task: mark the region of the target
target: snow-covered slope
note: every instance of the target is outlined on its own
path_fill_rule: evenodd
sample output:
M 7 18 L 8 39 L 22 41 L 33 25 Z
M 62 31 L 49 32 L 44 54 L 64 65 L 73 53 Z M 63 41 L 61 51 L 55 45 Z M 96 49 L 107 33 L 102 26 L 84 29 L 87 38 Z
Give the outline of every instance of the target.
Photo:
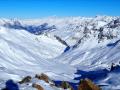
M 50 58 L 53 58 L 61 54 L 63 51 L 65 47 L 66 46 L 64 46 L 54 38 L 50 38 L 44 35 L 38 36 L 35 35 L 28 32 L 24 30 L 21 30 L 9 29 L 1 26 L 0 29 L 0 68 L 0 75 L 1 73 L 0 81 L 6 80 L 10 79 L 19 80 L 23 77 L 29 75 L 33 75 L 41 73 L 47 73 L 48 76 L 54 79 L 58 79 L 61 78 L 61 80 L 70 80 L 74 78 L 73 76 L 75 71 L 75 68 L 71 67 L 71 66 L 60 63 L 55 62 L 53 61 L 49 61 Z M 62 66 L 63 68 L 61 68 Z M 64 70 L 62 69 L 64 68 Z M 69 72 L 66 72 L 67 71 Z
M 120 43 L 120 17 L 101 16 L 97 16 L 93 18 L 78 17 L 56 18 L 58 17 L 32 20 L 24 20 L 10 19 L 12 20 L 4 19 L 0 19 L 0 74 L 4 77 L 0 77 L 1 83 L 5 80 L 10 79 L 19 80 L 24 76 L 30 75 L 34 75 L 38 73 L 45 73 L 51 78 L 54 80 L 63 80 L 67 81 L 74 82 L 74 78 L 81 75 L 81 71 L 78 76 L 74 73 L 78 71 L 76 70 L 81 70 L 86 72 L 97 71 L 110 68 L 112 63 L 119 64 L 120 58 L 120 51 L 119 53 L 120 46 L 119 41 Z M 116 72 L 109 72 L 107 77 L 101 79 L 97 78 L 99 79 L 95 82 L 101 86 L 103 82 L 107 85 L 104 89 L 110 90 L 108 88 L 112 87 L 115 90 L 115 86 L 120 87 L 117 80 L 113 80 L 114 75 L 116 78 Z M 112 80 L 111 82 L 113 82 L 117 84 L 112 84 L 108 81 Z M 48 88 L 44 89 L 47 90 Z M 43 84 L 42 81 L 41 84 Z

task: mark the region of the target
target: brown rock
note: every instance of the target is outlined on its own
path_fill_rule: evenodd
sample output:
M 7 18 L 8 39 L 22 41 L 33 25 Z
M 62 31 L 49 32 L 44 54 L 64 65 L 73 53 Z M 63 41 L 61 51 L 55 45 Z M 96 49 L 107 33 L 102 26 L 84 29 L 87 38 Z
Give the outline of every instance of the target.
M 47 83 L 49 83 L 49 79 L 50 80 L 48 76 L 46 74 L 42 73 L 41 75 L 36 74 L 35 77 L 36 78 L 40 79 L 38 80 L 43 80 Z
M 32 87 L 36 88 L 38 90 L 44 90 L 42 86 L 38 84 L 33 84 Z
M 81 80 L 80 83 L 79 87 L 78 85 L 78 90 L 101 90 L 100 87 L 99 87 L 92 82 L 91 80 L 87 79 L 83 80 Z

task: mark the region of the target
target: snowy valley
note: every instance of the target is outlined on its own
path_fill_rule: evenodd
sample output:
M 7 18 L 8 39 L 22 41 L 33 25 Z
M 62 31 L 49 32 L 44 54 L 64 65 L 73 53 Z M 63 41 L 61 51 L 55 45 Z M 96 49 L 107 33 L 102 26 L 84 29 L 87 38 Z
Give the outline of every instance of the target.
M 20 81 L 24 77 L 29 76 L 34 77 L 29 84 L 19 85 L 20 90 L 37 90 L 32 87 L 32 83 L 38 83 L 46 90 L 65 90 L 57 87 L 52 87 L 44 81 L 40 80 L 39 81 L 34 78 L 35 75 L 43 73 L 47 75 L 52 80 L 56 82 L 63 81 L 67 81 L 73 84 L 77 87 L 78 84 L 81 79 L 88 78 L 94 82 L 94 83 L 102 88 L 102 90 L 120 90 L 120 77 L 119 79 L 120 69 L 119 65 L 120 63 L 120 17 L 102 16 L 98 16 L 94 17 L 69 17 L 63 18 L 53 17 L 38 19 L 29 20 L 9 19 L 0 19 L 0 76 L 1 74 L 0 81 L 0 87 L 1 89 L 5 87 L 5 82 L 10 79 L 14 80 L 16 82 Z M 114 67 L 112 70 L 111 68 L 114 63 Z

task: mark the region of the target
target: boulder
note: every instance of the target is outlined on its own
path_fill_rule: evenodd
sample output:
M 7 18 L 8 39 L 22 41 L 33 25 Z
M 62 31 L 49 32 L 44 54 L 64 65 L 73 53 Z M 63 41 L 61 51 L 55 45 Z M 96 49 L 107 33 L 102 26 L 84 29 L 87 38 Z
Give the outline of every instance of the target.
M 36 88 L 38 90 L 44 90 L 42 86 L 38 84 L 34 83 L 36 84 L 32 84 L 32 87 Z
M 87 79 L 82 80 L 84 79 L 82 79 L 80 82 L 80 85 L 78 86 L 78 90 L 101 90 L 101 88 L 94 84 L 91 80 Z
M 27 76 L 23 78 L 19 83 L 21 84 L 25 83 L 29 83 L 31 81 L 32 77 L 31 76 Z

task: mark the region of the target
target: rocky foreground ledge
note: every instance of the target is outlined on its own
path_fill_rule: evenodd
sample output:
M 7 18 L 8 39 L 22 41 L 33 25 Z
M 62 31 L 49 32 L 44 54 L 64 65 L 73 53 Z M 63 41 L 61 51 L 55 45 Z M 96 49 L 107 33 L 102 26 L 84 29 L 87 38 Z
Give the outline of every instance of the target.
M 91 80 L 86 78 L 87 79 L 81 79 L 79 85 L 75 87 L 77 87 L 77 89 L 74 88 L 69 82 L 65 81 L 61 81 L 61 83 L 59 84 L 56 83 L 47 76 L 47 75 L 43 73 L 39 75 L 37 74 L 36 73 L 35 77 L 28 76 L 24 77 L 21 81 L 15 83 L 13 80 L 8 80 L 6 83 L 6 87 L 1 90 L 19 90 L 19 86 L 22 85 L 28 85 L 28 86 L 32 85 L 30 86 L 34 88 L 31 90 L 35 90 L 33 89 L 38 90 L 46 90 L 42 87 L 43 86 L 38 83 L 31 82 L 34 78 L 34 80 L 43 81 L 48 84 L 49 84 L 50 87 L 54 89 L 52 90 L 102 90 L 99 86 L 95 85 Z

